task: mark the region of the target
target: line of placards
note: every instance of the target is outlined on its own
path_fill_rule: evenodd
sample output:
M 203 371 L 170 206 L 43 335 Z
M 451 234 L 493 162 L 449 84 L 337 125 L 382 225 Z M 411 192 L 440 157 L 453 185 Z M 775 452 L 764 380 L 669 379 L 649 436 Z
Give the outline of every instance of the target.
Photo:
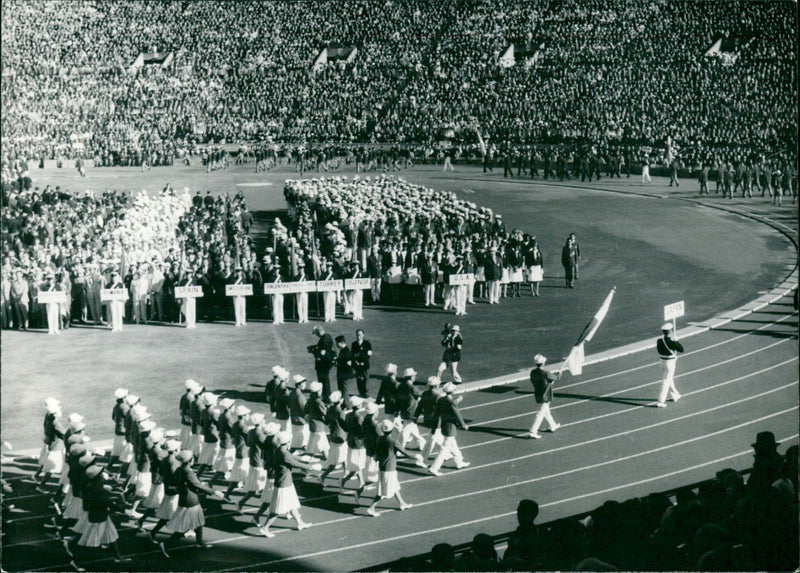
M 338 279 L 319 281 L 303 281 L 268 283 L 263 284 L 264 294 L 289 294 L 307 292 L 325 292 L 345 290 L 363 290 L 371 288 L 371 278 L 354 278 L 352 279 Z M 127 288 L 101 289 L 101 302 L 120 301 L 128 301 L 129 295 Z M 66 294 L 62 291 L 41 291 L 38 295 L 39 302 L 43 304 L 52 303 L 66 304 Z M 175 298 L 198 298 L 203 296 L 202 286 L 198 285 L 175 287 Z M 226 296 L 253 296 L 253 284 L 228 284 L 226 288 Z M 454 286 L 459 285 L 467 285 L 474 281 L 474 274 L 454 274 L 449 276 L 449 284 Z

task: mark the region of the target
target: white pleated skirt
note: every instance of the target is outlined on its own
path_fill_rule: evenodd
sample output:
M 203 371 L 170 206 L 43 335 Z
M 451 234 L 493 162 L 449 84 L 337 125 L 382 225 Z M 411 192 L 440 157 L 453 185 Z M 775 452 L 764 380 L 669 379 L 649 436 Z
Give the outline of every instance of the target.
M 271 480 L 268 479 L 266 484 L 261 493 L 259 500 L 259 504 L 267 504 L 271 503 L 272 495 L 273 495 L 274 485 Z
M 334 467 L 340 464 L 346 464 L 348 457 L 348 447 L 346 442 L 342 443 L 331 443 L 329 452 L 327 458 L 327 467 Z
M 152 485 L 152 475 L 149 469 L 146 471 L 138 472 L 135 483 L 135 493 L 136 497 L 144 498 L 148 498 Z
M 111 455 L 113 457 L 120 457 L 123 451 L 125 444 L 125 436 L 115 435 L 112 446 Z
M 235 448 L 231 446 L 223 450 L 222 448 L 217 451 L 216 458 L 213 464 L 213 470 L 216 472 L 222 472 L 227 473 L 231 471 L 233 467 L 235 459 Z
M 539 265 L 535 265 L 528 268 L 528 282 L 541 282 L 543 279 L 543 267 Z
M 291 449 L 304 449 L 308 443 L 309 439 L 309 429 L 307 425 L 296 425 L 292 424 L 292 432 Z
M 330 449 L 330 445 L 327 436 L 324 432 L 315 432 L 311 434 L 306 451 L 307 453 L 312 455 L 321 454 L 326 457 Z
M 41 449 L 40 452 L 38 460 L 38 465 L 42 467 L 45 465 L 47 459 L 48 453 L 48 448 L 47 444 L 43 444 Z
M 372 457 L 368 457 L 367 462 L 365 480 L 368 482 L 377 482 L 379 478 L 379 465 L 377 460 Z
M 160 520 L 170 520 L 178 508 L 178 494 L 173 495 L 165 495 L 158 507 L 156 514 L 156 518 Z
M 261 491 L 266 486 L 267 478 L 267 471 L 262 467 L 250 467 L 245 483 L 244 488 L 246 492 L 254 492 Z
M 219 450 L 219 442 L 203 442 L 201 448 L 201 452 L 198 461 L 199 464 L 204 465 L 213 465 L 215 459 Z
M 247 479 L 249 471 L 249 458 L 235 458 L 234 464 L 229 479 L 230 482 L 243 482 Z
M 43 465 L 43 471 L 52 474 L 60 474 L 64 466 L 64 450 L 49 450 L 47 454 L 46 459 Z
M 128 442 L 124 442 L 123 448 L 120 454 L 120 461 L 123 463 L 128 463 L 134 460 L 134 456 L 133 445 Z
M 348 472 L 363 471 L 366 467 L 366 450 L 363 448 L 350 448 L 347 453 L 346 470 Z
M 179 507 L 170 519 L 166 527 L 175 533 L 182 533 L 202 527 L 205 523 L 204 513 L 202 508 L 199 504 L 192 507 Z
M 270 513 L 282 516 L 286 515 L 291 511 L 300 509 L 300 502 L 293 484 L 282 487 L 274 488 L 270 506 Z
M 163 483 L 162 483 L 151 486 L 150 491 L 143 503 L 145 508 L 153 509 L 157 509 L 160 505 L 164 498 L 164 487 Z
M 73 496 L 72 492 L 68 493 L 69 501 L 65 498 L 65 503 L 62 517 L 65 519 L 79 519 L 82 514 L 82 499 L 78 497 Z
M 380 472 L 380 478 L 378 484 L 378 496 L 383 499 L 390 498 L 397 494 L 401 490 L 396 470 Z
M 190 437 L 190 431 L 191 427 L 188 425 L 182 425 L 179 436 L 179 440 L 182 445 L 182 449 L 188 449 Z
M 89 525 L 88 517 L 88 513 L 83 508 L 82 499 L 81 504 L 80 515 L 76 524 L 72 529 L 75 533 L 82 534 L 85 532 Z
M 78 546 L 89 547 L 99 547 L 104 545 L 108 545 L 118 540 L 119 536 L 115 527 L 110 518 L 106 518 L 105 522 L 95 523 L 89 523 L 86 529 L 82 534 L 78 542 Z

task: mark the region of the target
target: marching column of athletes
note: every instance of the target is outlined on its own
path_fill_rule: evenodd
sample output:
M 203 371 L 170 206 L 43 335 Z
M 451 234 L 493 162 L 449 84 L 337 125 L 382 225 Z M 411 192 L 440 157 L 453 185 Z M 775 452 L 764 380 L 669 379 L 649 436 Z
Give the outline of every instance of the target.
M 366 384 L 372 347 L 360 328 L 350 351 L 338 336 L 339 353 L 358 365 L 347 364 L 348 377 L 337 377 L 338 389 L 331 392 L 329 387 L 276 365 L 264 390 L 268 412 L 253 412 L 250 407 L 212 393 L 198 382 L 187 380 L 177 406 L 181 430 L 166 430 L 155 422 L 140 397 L 123 388 L 116 389 L 111 416 L 114 426 L 114 442 L 109 452 L 92 447 L 83 415 L 74 412 L 63 422 L 60 402 L 54 398 L 46 399 L 43 444 L 33 481 L 39 480 L 37 490 L 49 496 L 54 513 L 46 527 L 60 540 L 74 570 L 82 570 L 75 559 L 76 548 L 109 548 L 117 562 L 127 562 L 117 543 L 119 536 L 110 515 L 121 511 L 134 520 L 140 533 L 149 519 L 154 525 L 145 533 L 167 559 L 169 545 L 186 535 L 194 537 L 197 548 L 212 547 L 204 539 L 205 517 L 201 495 L 212 496 L 231 504 L 234 493 L 242 494 L 234 506 L 242 514 L 251 499 L 258 498 L 251 521 L 266 538 L 275 537 L 271 527 L 279 518 L 292 519 L 300 531 L 312 525 L 302 519 L 300 500 L 294 487 L 293 472 L 299 470 L 325 487 L 334 470 L 342 474 L 333 484 L 340 495 L 352 495 L 357 508 L 368 489 L 372 498 L 365 513 L 378 518 L 377 505 L 393 498 L 401 511 L 413 506 L 403 498 L 398 473 L 399 453 L 437 478 L 448 459 L 457 470 L 468 467 L 457 444 L 458 430 L 470 430 L 459 409 L 464 394 L 456 396 L 456 382 L 441 383 L 445 362 L 437 375 L 429 377 L 422 393 L 416 387 L 417 371 L 408 366 L 399 377 L 397 364 L 387 364 L 375 399 L 367 394 Z M 552 433 L 561 426 L 551 416 L 552 387 L 562 373 L 543 370 L 547 358 L 537 353 L 530 379 L 539 408 L 527 437 L 540 440 L 540 424 L 546 420 Z M 656 348 L 665 373 L 656 407 L 664 407 L 668 392 L 674 402 L 680 398 L 673 381 L 677 354 L 684 350 L 672 333 L 672 324 L 665 323 Z M 448 324 L 443 332 L 446 360 L 456 378 L 452 341 L 460 338 L 459 328 Z M 316 358 L 334 350 L 323 328 L 317 327 L 318 344 L 311 347 Z M 55 490 L 44 489 L 50 477 L 58 479 Z M 357 392 L 349 385 L 358 370 Z M 163 530 L 170 532 L 169 540 L 158 540 Z M 215 484 L 225 484 L 226 490 L 213 489 Z M 345 487 L 355 478 L 355 487 Z

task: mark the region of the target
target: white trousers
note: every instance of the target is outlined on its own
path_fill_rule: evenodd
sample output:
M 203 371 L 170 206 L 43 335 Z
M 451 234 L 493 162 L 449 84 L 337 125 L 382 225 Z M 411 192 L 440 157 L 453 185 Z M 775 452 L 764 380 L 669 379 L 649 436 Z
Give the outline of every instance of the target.
M 445 437 L 440 450 L 430 468 L 432 471 L 438 471 L 441 467 L 446 457 L 451 456 L 454 460 L 457 468 L 463 466 L 464 460 L 460 450 L 457 444 L 455 436 Z
M 677 390 L 674 383 L 674 376 L 677 359 L 673 358 L 674 359 L 661 360 L 662 366 L 662 383 L 658 399 L 659 403 L 665 403 L 668 395 L 674 400 L 680 399 L 681 395 Z
M 498 304 L 500 297 L 500 281 L 496 280 L 488 281 L 489 299 L 489 304 Z
M 651 178 L 649 172 L 649 165 L 645 164 L 644 163 L 642 170 L 642 181 L 643 183 L 647 182 L 651 182 Z
M 279 293 L 272 295 L 273 317 L 273 324 L 284 324 L 284 295 Z
M 324 307 L 325 322 L 332 322 L 336 320 L 336 291 L 327 291 L 323 293 Z
M 423 287 L 425 302 L 426 306 L 427 305 L 435 306 L 435 284 L 424 284 Z
M 109 311 L 111 322 L 112 332 L 122 332 L 123 318 L 125 309 L 123 301 L 112 301 L 109 305 Z
M 186 328 L 191 329 L 195 328 L 196 324 L 196 298 L 187 298 L 182 300 L 181 309 L 185 317 L 186 323 Z
M 46 303 L 46 311 L 48 326 L 48 334 L 58 334 L 60 325 L 59 312 L 59 303 Z
M 401 443 L 402 447 L 406 447 L 406 445 L 412 438 L 420 450 L 424 449 L 426 441 L 422 436 L 416 423 L 412 422 L 407 422 L 402 429 L 401 434 Z
M 233 300 L 235 319 L 235 326 L 242 326 L 246 325 L 246 298 L 243 296 L 233 296 Z
M 296 299 L 298 315 L 298 323 L 308 323 L 308 293 L 304 292 L 302 293 L 296 293 Z
M 474 304 L 474 294 L 475 280 L 471 280 L 466 286 L 466 298 L 468 303 Z
M 550 412 L 550 402 L 541 404 L 529 433 L 535 434 L 537 433 L 543 421 L 546 420 L 551 430 L 556 427 L 556 423 Z
M 353 321 L 358 321 L 363 320 L 363 290 L 358 289 L 353 291 L 351 301 L 351 309 L 353 316 Z
M 375 303 L 380 300 L 380 296 L 381 284 L 382 279 L 380 277 L 376 278 L 371 278 L 371 293 L 372 299 Z

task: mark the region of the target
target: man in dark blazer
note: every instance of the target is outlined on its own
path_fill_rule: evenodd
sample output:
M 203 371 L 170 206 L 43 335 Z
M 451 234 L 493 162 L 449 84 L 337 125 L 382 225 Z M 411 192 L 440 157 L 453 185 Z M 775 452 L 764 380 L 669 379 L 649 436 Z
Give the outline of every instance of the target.
M 330 371 L 333 365 L 335 357 L 334 345 L 334 341 L 332 336 L 326 332 L 322 326 L 315 326 L 313 332 L 318 338 L 317 343 L 307 348 L 315 356 L 315 370 L 317 375 L 317 379 L 323 386 L 323 398 L 327 398 L 330 394 L 331 390 L 330 385 Z
M 370 341 L 365 338 L 365 333 L 363 329 L 357 329 L 356 334 L 357 338 L 352 344 L 350 350 L 353 362 L 353 367 L 357 384 L 357 390 L 359 395 L 364 398 L 368 396 L 367 381 L 369 376 L 370 360 L 372 353 L 372 347 Z

